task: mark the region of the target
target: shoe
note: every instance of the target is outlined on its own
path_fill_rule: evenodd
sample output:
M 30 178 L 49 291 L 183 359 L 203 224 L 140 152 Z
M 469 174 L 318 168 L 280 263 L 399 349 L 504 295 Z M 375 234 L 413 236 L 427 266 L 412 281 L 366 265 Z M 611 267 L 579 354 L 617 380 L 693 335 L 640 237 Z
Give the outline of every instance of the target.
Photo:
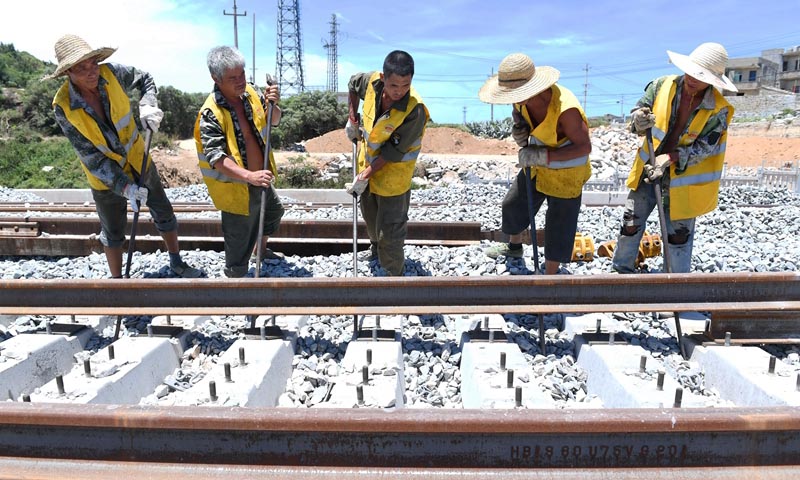
M 495 245 L 484 250 L 485 255 L 491 258 L 495 259 L 500 256 L 504 256 L 508 258 L 522 258 L 524 255 L 524 250 L 523 248 L 511 250 L 507 243 Z
M 377 245 L 371 245 L 370 250 L 368 251 L 363 251 L 358 254 L 358 258 L 361 260 L 370 261 L 370 262 L 378 259 Z
M 267 260 L 283 260 L 286 256 L 280 252 L 276 252 L 268 248 L 266 248 L 262 253 L 262 261 Z M 251 261 L 255 262 L 257 259 L 257 254 L 252 254 L 251 257 Z
M 183 261 L 180 262 L 182 263 L 174 265 L 170 265 L 172 272 L 182 278 L 197 278 L 203 275 L 202 270 L 192 267 L 187 264 Z

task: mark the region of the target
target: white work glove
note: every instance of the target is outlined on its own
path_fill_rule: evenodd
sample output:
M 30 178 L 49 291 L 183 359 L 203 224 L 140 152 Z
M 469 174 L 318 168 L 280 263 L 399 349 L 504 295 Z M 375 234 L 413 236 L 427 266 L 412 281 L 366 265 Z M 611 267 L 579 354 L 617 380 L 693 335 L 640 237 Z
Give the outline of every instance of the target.
M 153 133 L 157 132 L 164 115 L 162 110 L 155 106 L 143 104 L 145 105 L 140 105 L 140 119 L 141 125 L 145 128 L 149 128 Z
M 518 154 L 519 164 L 520 168 L 535 167 L 533 166 L 542 167 L 547 167 L 549 163 L 548 158 L 548 151 L 546 147 L 540 146 L 528 146 L 520 149 Z
M 671 160 L 668 154 L 657 155 L 654 166 L 648 163 L 644 165 L 644 181 L 647 183 L 653 183 L 662 177 L 671 164 Z
M 530 131 L 528 126 L 525 123 L 517 125 L 516 123 L 512 128 L 511 133 L 514 140 L 516 144 L 520 147 L 527 147 L 529 143 Z
M 636 132 L 642 134 L 655 125 L 655 115 L 651 111 L 649 107 L 642 107 L 633 111 L 631 115 L 631 122 Z
M 360 125 L 352 123 L 349 118 L 345 128 L 345 131 L 348 139 L 352 142 L 356 142 L 361 141 L 363 137 L 362 130 L 360 127 Z
M 126 186 L 123 192 L 124 196 L 128 199 L 132 209 L 135 212 L 139 212 L 139 204 L 145 204 L 147 200 L 149 192 L 147 188 L 143 187 L 139 187 L 134 184 L 130 184 Z
M 346 192 L 351 195 L 358 196 L 362 195 L 366 189 L 369 183 L 369 179 L 363 179 L 358 177 L 354 183 L 345 183 Z

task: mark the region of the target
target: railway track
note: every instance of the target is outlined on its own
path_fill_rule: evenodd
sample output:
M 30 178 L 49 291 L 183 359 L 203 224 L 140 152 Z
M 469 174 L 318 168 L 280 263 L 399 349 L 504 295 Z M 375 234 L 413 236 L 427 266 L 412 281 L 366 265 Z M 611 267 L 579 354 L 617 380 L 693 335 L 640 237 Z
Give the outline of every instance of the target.
M 41 386 L 16 392 L 0 411 L 0 478 L 106 478 L 112 475 L 135 474 L 156 478 L 193 474 L 214 478 L 229 475 L 252 478 L 368 478 L 423 474 L 433 478 L 521 478 L 743 478 L 789 478 L 797 472 L 800 447 L 800 393 L 793 377 L 767 372 L 765 353 L 762 378 L 784 384 L 786 404 L 749 398 L 731 406 L 707 408 L 694 404 L 687 389 L 681 403 L 675 381 L 668 378 L 660 403 L 646 408 L 546 408 L 535 402 L 536 385 L 519 382 L 497 389 L 485 374 L 505 380 L 518 346 L 504 340 L 503 329 L 478 321 L 478 327 L 464 329 L 461 348 L 462 390 L 481 389 L 508 399 L 490 408 L 456 410 L 403 408 L 402 397 L 390 408 L 333 408 L 337 397 L 367 407 L 365 399 L 402 384 L 402 361 L 391 376 L 368 369 L 359 389 L 343 376 L 333 388 L 331 398 L 312 409 L 267 408 L 221 403 L 225 391 L 247 384 L 259 371 L 258 355 L 291 341 L 291 334 L 270 340 L 245 331 L 220 359 L 230 365 L 201 382 L 201 407 L 155 407 L 126 402 L 86 404 L 70 392 L 101 380 L 77 364 L 58 374 L 53 368 L 39 371 Z M 352 371 L 358 377 L 363 365 L 385 363 L 402 348 L 397 340 L 412 314 L 467 315 L 561 313 L 577 316 L 591 312 L 705 311 L 711 318 L 701 333 L 683 338 L 701 360 L 717 354 L 741 358 L 761 349 L 748 345 L 765 341 L 795 342 L 800 308 L 800 274 L 749 274 L 432 278 L 385 278 L 201 280 L 53 280 L 0 282 L 0 315 L 172 315 L 257 315 L 266 329 L 270 316 L 353 315 L 358 322 L 346 353 L 358 356 Z M 599 363 L 612 367 L 613 359 L 644 350 L 616 339 L 604 327 L 576 332 L 579 365 L 587 357 L 590 389 Z M 119 359 L 130 341 L 141 356 L 157 342 L 179 344 L 186 328 L 174 327 L 116 341 Z M 377 315 L 383 315 L 383 329 L 393 315 L 402 318 L 393 336 L 377 339 Z M 51 334 L 31 337 L 79 338 L 76 328 L 58 334 L 57 323 L 50 323 Z M 107 346 L 92 355 L 95 370 L 110 353 Z M 495 362 L 498 355 L 509 364 L 489 371 L 482 362 Z M 726 379 L 738 387 L 762 380 Z M 55 393 L 58 375 L 66 385 L 64 394 Z M 212 377 L 220 400 L 208 394 Z M 603 395 L 609 407 L 620 393 Z M 724 328 L 734 343 L 714 333 Z M 651 384 L 616 388 L 657 389 Z M 271 359 L 272 366 L 286 360 L 276 354 Z M 719 314 L 726 320 L 715 328 Z

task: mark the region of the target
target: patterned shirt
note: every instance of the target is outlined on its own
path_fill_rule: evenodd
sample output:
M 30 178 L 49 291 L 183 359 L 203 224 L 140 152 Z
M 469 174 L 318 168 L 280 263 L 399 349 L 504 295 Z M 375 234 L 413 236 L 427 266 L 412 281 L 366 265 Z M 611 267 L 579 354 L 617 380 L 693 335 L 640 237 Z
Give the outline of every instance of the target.
M 226 136 L 219 121 L 210 109 L 206 109 L 200 112 L 200 135 L 204 153 L 208 162 L 213 168 L 218 161 L 228 156 Z M 248 166 L 245 141 L 240 122 L 235 111 L 224 97 L 215 83 L 213 94 L 216 104 L 221 108 L 228 110 L 231 116 L 238 148 L 245 168 Z M 249 94 L 246 90 L 242 98 L 247 121 L 254 133 L 259 131 L 255 126 L 252 108 L 248 100 Z M 266 148 L 260 135 L 255 135 L 262 151 Z M 266 113 L 267 109 L 263 96 L 261 101 Z
M 54 111 L 56 121 L 74 148 L 80 160 L 89 172 L 115 193 L 122 195 L 125 187 L 134 182 L 117 162 L 104 154 L 74 126 L 69 122 L 61 106 L 55 104 Z M 157 106 L 157 89 L 153 79 L 149 73 L 124 65 L 112 63 L 106 63 L 125 91 L 130 91 L 133 87 L 139 90 L 141 97 L 139 105 Z M 68 79 L 70 105 L 72 109 L 82 108 L 97 123 L 107 143 L 110 150 L 124 157 L 128 155 L 113 124 L 105 121 L 89 106 Z M 111 119 L 110 104 L 105 87 L 107 81 L 100 76 L 98 88 L 106 119 Z
M 695 141 L 688 145 L 675 147 L 675 151 L 678 155 L 678 161 L 676 167 L 677 172 L 681 173 L 689 166 L 697 164 L 710 156 L 718 154 L 724 147 L 720 141 L 722 133 L 728 129 L 728 108 L 726 107 L 710 117 Z M 664 76 L 650 82 L 647 86 L 644 94 L 638 102 L 636 108 L 645 107 L 652 108 L 658 92 L 669 76 Z M 677 115 L 681 94 L 684 84 L 684 76 L 680 75 L 676 80 L 676 92 L 672 103 L 668 129 L 665 138 L 672 133 Z M 714 86 L 709 86 L 706 90 L 698 108 L 690 114 L 683 133 L 687 130 L 699 109 L 713 110 L 715 106 Z M 655 154 L 667 153 L 659 150 Z M 664 141 L 659 147 L 664 145 Z
M 395 129 L 393 137 L 399 138 L 399 142 L 395 144 L 387 141 L 380 147 L 380 156 L 385 160 L 391 162 L 401 162 L 410 148 L 422 135 L 427 120 L 423 104 L 418 104 L 416 108 L 407 115 L 402 124 Z M 361 100 L 365 98 L 369 80 L 374 72 L 359 73 L 352 76 L 348 84 L 349 91 L 357 93 Z M 379 117 L 378 113 L 382 111 L 381 100 L 384 84 L 382 80 L 378 79 L 373 82 L 376 98 L 376 122 Z M 406 110 L 410 96 L 410 91 L 404 97 L 393 104 L 391 108 L 403 111 Z

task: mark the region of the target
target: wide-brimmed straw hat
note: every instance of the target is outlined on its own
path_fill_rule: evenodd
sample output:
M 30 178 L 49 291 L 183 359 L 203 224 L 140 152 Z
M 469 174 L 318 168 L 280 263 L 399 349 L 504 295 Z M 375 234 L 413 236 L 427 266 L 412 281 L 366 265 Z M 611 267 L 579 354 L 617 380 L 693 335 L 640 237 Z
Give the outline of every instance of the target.
M 44 79 L 55 78 L 63 75 L 73 66 L 89 58 L 96 58 L 99 63 L 112 55 L 116 50 L 116 48 L 104 47 L 96 49 L 92 49 L 86 41 L 75 35 L 67 34 L 58 39 L 55 44 L 55 53 L 58 65 L 53 73 L 44 77 Z
M 721 44 L 710 42 L 699 45 L 689 56 L 676 53 L 668 50 L 667 53 L 671 62 L 686 74 L 703 82 L 713 85 L 721 90 L 738 91 L 737 87 L 724 74 L 728 59 L 728 55 L 725 49 Z
M 509 104 L 522 102 L 540 93 L 555 84 L 561 73 L 553 67 L 545 66 L 536 67 L 530 57 L 521 53 L 514 53 L 505 57 L 499 65 L 498 74 L 488 79 L 479 91 L 479 97 L 481 101 L 492 104 Z

